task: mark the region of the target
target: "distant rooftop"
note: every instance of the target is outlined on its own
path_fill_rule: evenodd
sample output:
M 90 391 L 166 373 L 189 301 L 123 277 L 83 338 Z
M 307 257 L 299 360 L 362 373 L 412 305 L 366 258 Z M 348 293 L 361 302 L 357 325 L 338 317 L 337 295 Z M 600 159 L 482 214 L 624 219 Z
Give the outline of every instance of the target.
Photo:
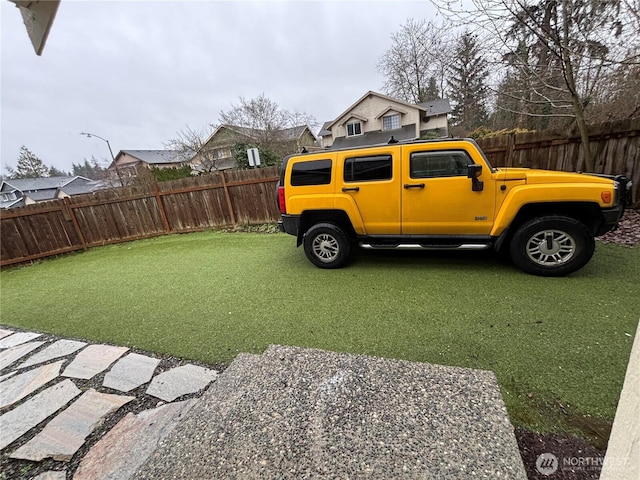
M 136 158 L 148 164 L 166 164 L 188 162 L 193 155 L 179 150 L 122 150 L 121 152 Z
M 85 177 L 77 176 L 57 176 L 53 177 L 26 178 L 18 179 L 7 179 L 3 182 L 22 192 L 26 192 L 38 190 L 55 189 L 62 187 L 77 179 L 82 179 L 88 182 L 93 181 Z
M 416 104 L 420 107 L 426 110 L 427 116 L 440 115 L 448 113 L 452 111 L 450 104 L 449 99 L 436 99 Z

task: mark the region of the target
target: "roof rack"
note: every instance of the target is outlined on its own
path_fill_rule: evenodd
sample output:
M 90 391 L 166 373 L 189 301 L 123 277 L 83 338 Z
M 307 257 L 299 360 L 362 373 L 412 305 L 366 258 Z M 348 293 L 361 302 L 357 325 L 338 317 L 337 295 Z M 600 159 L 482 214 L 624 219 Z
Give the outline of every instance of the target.
M 432 139 L 421 139 L 417 138 L 402 140 L 398 140 L 392 135 L 387 142 L 367 145 L 362 145 L 350 147 L 344 147 L 333 149 L 329 147 L 317 149 L 317 148 L 308 149 L 306 153 L 303 151 L 297 154 L 292 154 L 294 155 L 315 154 L 323 152 L 337 152 L 349 150 L 359 150 L 363 149 L 388 146 L 389 145 L 399 145 L 422 144 L 438 142 L 448 142 L 464 140 L 468 141 L 470 138 L 456 137 L 447 137 Z

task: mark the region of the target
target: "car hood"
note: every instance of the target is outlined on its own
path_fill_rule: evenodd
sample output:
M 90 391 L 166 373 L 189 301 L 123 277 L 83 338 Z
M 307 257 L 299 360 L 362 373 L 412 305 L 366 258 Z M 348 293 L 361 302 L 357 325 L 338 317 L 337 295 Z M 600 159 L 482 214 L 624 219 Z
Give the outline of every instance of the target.
M 576 173 L 553 171 L 522 168 L 501 168 L 497 170 L 497 179 L 506 181 L 519 180 L 525 180 L 527 184 L 564 183 L 586 183 L 611 184 L 611 180 L 606 178 L 582 173 Z

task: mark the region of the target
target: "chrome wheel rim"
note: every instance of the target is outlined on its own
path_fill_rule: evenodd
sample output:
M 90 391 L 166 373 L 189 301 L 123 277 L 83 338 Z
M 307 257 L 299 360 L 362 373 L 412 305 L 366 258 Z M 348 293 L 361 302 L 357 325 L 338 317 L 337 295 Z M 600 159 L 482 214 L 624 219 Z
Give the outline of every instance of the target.
M 541 266 L 550 267 L 560 265 L 566 263 L 575 255 L 576 249 L 576 243 L 572 236 L 563 231 L 550 229 L 541 231 L 531 236 L 526 245 L 526 252 L 529 259 L 533 262 Z
M 333 261 L 338 257 L 340 249 L 339 244 L 335 237 L 329 234 L 320 234 L 313 239 L 312 246 L 312 250 L 315 256 L 322 262 L 327 263 Z

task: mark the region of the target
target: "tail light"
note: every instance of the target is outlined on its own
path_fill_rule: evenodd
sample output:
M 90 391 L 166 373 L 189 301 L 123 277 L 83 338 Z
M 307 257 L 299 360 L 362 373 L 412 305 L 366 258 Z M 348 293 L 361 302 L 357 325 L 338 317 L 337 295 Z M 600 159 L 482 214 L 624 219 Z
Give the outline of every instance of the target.
M 286 214 L 286 205 L 284 187 L 279 185 L 278 190 L 278 197 L 279 209 L 281 214 Z

